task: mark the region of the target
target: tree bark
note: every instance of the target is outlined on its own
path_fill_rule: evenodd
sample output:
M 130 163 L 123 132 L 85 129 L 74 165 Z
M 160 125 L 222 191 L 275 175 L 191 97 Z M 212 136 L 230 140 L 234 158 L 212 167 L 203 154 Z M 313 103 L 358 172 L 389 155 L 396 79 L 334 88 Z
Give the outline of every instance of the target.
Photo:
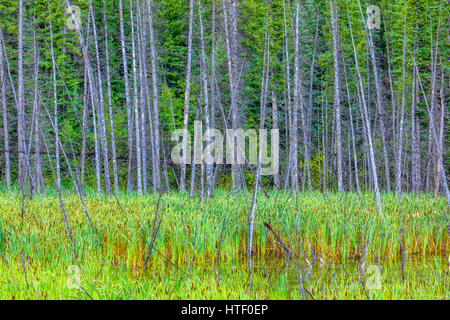
M 381 82 L 379 76 L 378 68 L 371 29 L 368 29 L 366 23 L 359 0 L 358 0 L 358 4 L 367 36 L 368 47 L 370 53 L 375 85 L 376 93 L 377 108 L 379 117 L 380 124 L 380 128 L 382 143 L 382 149 L 384 162 L 385 180 L 387 190 L 390 191 L 391 187 L 390 173 L 389 166 L 389 160 L 387 147 L 386 134 L 386 129 L 385 122 L 386 112 L 383 99 L 383 95 L 381 89 Z
M 350 28 L 350 32 L 352 43 L 353 50 L 356 69 L 358 78 L 360 94 L 360 99 L 362 103 L 362 114 L 365 126 L 367 132 L 366 134 L 369 147 L 370 159 L 373 181 L 378 211 L 378 215 L 381 219 L 382 214 L 382 210 L 381 203 L 376 166 L 372 138 L 370 122 L 368 115 L 367 106 L 365 100 L 364 89 L 362 77 L 360 71 L 357 55 L 356 47 L 354 41 L 350 16 L 347 9 L 347 14 Z
M 136 50 L 135 39 L 135 34 L 133 6 L 133 0 L 130 0 L 130 20 L 131 26 L 132 48 L 133 82 L 133 104 L 135 120 L 136 149 L 137 175 L 137 190 L 139 194 L 142 194 L 142 159 L 141 146 L 140 119 L 138 96 L 138 87 Z
M 54 52 L 53 30 L 52 25 L 50 7 L 49 5 L 48 11 L 49 18 L 50 38 L 50 46 L 52 61 L 52 67 L 53 87 L 53 91 L 54 121 L 55 138 L 59 136 L 58 112 L 57 82 L 56 79 L 56 64 Z M 59 144 L 55 141 L 55 148 L 56 176 L 56 180 L 57 188 L 61 188 L 61 178 L 60 161 Z
M 188 129 L 189 111 L 191 79 L 191 72 L 192 50 L 192 44 L 193 22 L 193 11 L 194 1 L 190 0 L 189 5 L 189 14 L 188 41 L 187 57 L 186 72 L 186 80 L 185 87 L 184 104 L 183 127 L 183 152 L 181 164 L 181 180 L 180 178 L 182 192 L 186 190 L 186 167 L 188 156 L 185 151 L 188 149 L 187 142 Z
M 340 94 L 339 62 L 338 41 L 338 33 L 336 11 L 332 0 L 330 0 L 331 21 L 333 37 L 333 46 L 334 68 L 334 105 L 336 117 L 336 136 L 337 168 L 337 177 L 338 191 L 341 192 L 344 190 L 343 185 L 342 154 L 342 148 L 341 117 Z
M 116 145 L 114 129 L 114 120 L 112 106 L 111 80 L 110 69 L 109 53 L 108 28 L 106 16 L 106 5 L 105 0 L 103 0 L 103 15 L 105 34 L 105 48 L 106 68 L 107 88 L 110 126 L 111 147 L 113 167 L 114 183 L 115 188 L 115 192 L 118 193 L 119 191 L 119 181 L 117 164 Z
M 204 115 L 205 119 L 206 139 L 207 143 L 211 143 L 211 138 L 209 135 L 211 129 L 209 103 L 208 86 L 207 67 L 205 45 L 204 36 L 204 32 L 202 16 L 202 9 L 201 2 L 202 1 L 198 0 L 198 5 L 199 23 L 200 31 L 201 53 L 201 66 L 202 80 L 203 94 L 205 109 L 205 113 Z M 207 181 L 206 191 L 207 197 L 210 198 L 212 194 L 213 184 L 212 186 L 213 174 L 213 159 L 210 157 L 211 153 L 207 151 L 206 166 L 206 183 Z
M 297 192 L 299 187 L 298 174 L 298 113 L 301 106 L 300 103 L 301 97 L 300 99 L 301 91 L 300 87 L 301 85 L 300 81 L 299 48 L 299 18 L 300 8 L 299 1 L 297 0 L 296 1 L 295 29 L 294 32 L 294 78 L 293 107 L 291 113 L 292 115 L 291 132 L 290 132 L 292 136 L 290 149 L 291 175 L 291 185 Z
M 156 186 L 154 186 L 154 190 L 161 191 L 160 164 L 160 143 L 159 120 L 159 111 L 158 88 L 157 59 L 157 55 L 155 46 L 155 42 L 153 22 L 153 15 L 151 5 L 151 0 L 147 0 L 147 9 L 149 29 L 150 55 L 151 53 L 152 79 L 153 109 L 152 115 L 153 121 L 152 128 L 153 126 L 154 148 L 155 166 L 155 170 L 153 173 L 155 177 Z
M 402 187 L 402 159 L 403 137 L 403 127 L 404 117 L 406 98 L 405 96 L 406 92 L 406 4 L 405 2 L 404 21 L 404 26 L 403 47 L 402 84 L 402 101 L 400 113 L 399 133 L 398 142 L 397 156 L 396 171 L 396 188 L 395 190 L 399 198 L 401 197 Z
M 7 103 L 6 96 L 7 92 L 6 81 L 6 73 L 4 69 L 3 41 L 3 37 L 0 29 L 0 75 L 1 95 L 0 97 L 2 106 L 3 126 L 4 145 L 5 151 L 5 183 L 8 190 L 11 186 L 11 178 L 10 155 L 9 135 L 8 120 Z
M 125 36 L 124 26 L 123 11 L 123 0 L 119 0 L 119 13 L 120 33 L 120 37 L 122 56 L 122 61 L 124 74 L 123 76 L 125 88 L 125 97 L 127 113 L 127 130 L 128 152 L 128 163 L 127 186 L 127 190 L 130 191 L 132 190 L 131 174 L 132 166 L 133 142 L 133 119 L 131 103 L 130 94 L 130 90 L 128 70 L 128 65 L 126 49 Z
M 92 1 L 90 1 L 90 9 L 92 20 L 94 40 L 96 55 L 97 72 L 98 80 L 98 104 L 97 113 L 98 127 L 100 135 L 100 141 L 102 152 L 104 175 L 105 192 L 108 196 L 111 191 L 111 183 L 109 167 L 109 160 L 107 144 L 106 131 L 105 112 L 103 90 L 103 81 L 102 77 L 101 68 L 100 56 L 96 26 L 95 16 L 93 8 Z

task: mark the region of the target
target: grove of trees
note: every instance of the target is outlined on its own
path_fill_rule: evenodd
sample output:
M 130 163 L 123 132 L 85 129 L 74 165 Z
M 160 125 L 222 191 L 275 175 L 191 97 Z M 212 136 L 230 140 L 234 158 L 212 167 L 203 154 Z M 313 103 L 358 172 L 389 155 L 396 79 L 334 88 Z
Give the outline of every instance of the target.
M 127 190 L 141 194 L 179 189 L 208 198 L 215 188 L 229 188 L 234 193 L 252 188 L 254 193 L 270 188 L 303 190 L 375 192 L 381 213 L 380 195 L 382 191 L 442 194 L 450 199 L 447 183 L 449 164 L 448 106 L 449 96 L 449 3 L 443 0 L 365 1 L 358 0 L 109 0 L 0 0 L 0 175 L 6 188 L 16 185 L 32 194 L 41 192 L 47 187 L 73 186 L 80 192 L 88 186 L 106 194 Z M 280 130 L 280 171 L 272 176 L 261 176 L 261 165 L 221 165 L 198 163 L 177 165 L 171 160 L 172 132 L 183 128 L 183 137 L 193 131 L 194 120 L 202 122 L 203 129 L 267 128 Z M 370 4 L 380 8 L 379 28 L 374 28 L 366 9 Z

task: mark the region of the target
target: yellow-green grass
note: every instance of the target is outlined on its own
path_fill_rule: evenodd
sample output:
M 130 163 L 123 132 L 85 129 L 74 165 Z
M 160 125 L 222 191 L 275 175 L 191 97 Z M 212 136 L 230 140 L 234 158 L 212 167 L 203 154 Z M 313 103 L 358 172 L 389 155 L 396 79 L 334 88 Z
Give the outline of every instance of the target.
M 6 261 L 0 260 L 0 299 L 214 299 L 239 299 L 243 298 L 276 299 L 300 298 L 297 267 L 300 256 L 311 261 L 319 255 L 323 257 L 323 264 L 316 258 L 309 279 L 304 279 L 304 286 L 315 299 L 418 298 L 440 299 L 446 297 L 448 285 L 446 269 L 450 243 L 447 226 L 446 201 L 442 198 L 405 194 L 400 201 L 392 194 L 382 194 L 383 214 L 379 219 L 374 195 L 370 193 L 328 194 L 314 193 L 269 192 L 269 198 L 259 194 L 256 213 L 253 249 L 253 270 L 250 277 L 245 259 L 250 195 L 239 194 L 235 200 L 228 192 L 217 191 L 212 200 L 189 199 L 188 195 L 176 193 L 166 194 L 161 197 L 158 213 L 161 223 L 147 270 L 143 270 L 144 259 L 150 243 L 158 196 L 154 195 L 119 194 L 117 198 L 101 196 L 88 192 L 83 199 L 95 229 L 90 228 L 77 195 L 69 192 L 63 193 L 63 200 L 74 242 L 68 240 L 58 198 L 52 193 L 23 200 L 19 192 L 0 193 L 0 248 Z M 382 265 L 382 289 L 366 291 L 359 275 L 366 241 L 370 241 L 365 265 Z M 287 265 L 281 248 L 264 226 L 263 222 L 268 222 L 294 254 Z M 302 262 L 304 278 L 309 264 Z M 76 278 L 76 272 L 70 266 L 79 267 L 80 275 Z M 79 279 L 80 289 L 73 279 Z

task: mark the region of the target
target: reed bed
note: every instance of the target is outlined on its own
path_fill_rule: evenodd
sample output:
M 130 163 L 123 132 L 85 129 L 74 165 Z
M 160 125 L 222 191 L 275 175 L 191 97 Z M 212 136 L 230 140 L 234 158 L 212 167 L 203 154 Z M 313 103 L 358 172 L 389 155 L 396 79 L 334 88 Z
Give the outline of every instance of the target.
M 246 258 L 248 217 L 251 195 L 240 194 L 234 199 L 226 191 L 216 191 L 213 199 L 201 201 L 176 192 L 162 195 L 156 211 L 159 195 L 139 196 L 135 194 L 120 194 L 116 197 L 106 197 L 87 191 L 83 199 L 95 229 L 89 225 L 77 195 L 69 191 L 63 192 L 63 201 L 73 238 L 69 242 L 57 195 L 50 191 L 43 195 L 24 199 L 16 192 L 0 193 L 0 299 L 229 299 L 294 299 L 303 298 L 326 299 L 377 299 L 446 298 L 448 290 L 448 257 L 450 249 L 447 209 L 445 200 L 427 195 L 404 194 L 400 201 L 392 194 L 382 194 L 383 216 L 378 217 L 374 195 L 370 193 L 324 194 L 313 192 L 292 193 L 272 191 L 258 196 L 251 273 Z M 381 267 L 383 278 L 383 289 L 367 292 L 361 280 L 361 266 L 367 262 Z M 288 257 L 276 239 L 263 224 L 268 223 L 293 255 Z M 299 281 L 299 265 L 311 266 Z M 151 243 L 152 249 L 145 270 L 144 263 Z M 302 293 L 303 282 L 308 294 Z

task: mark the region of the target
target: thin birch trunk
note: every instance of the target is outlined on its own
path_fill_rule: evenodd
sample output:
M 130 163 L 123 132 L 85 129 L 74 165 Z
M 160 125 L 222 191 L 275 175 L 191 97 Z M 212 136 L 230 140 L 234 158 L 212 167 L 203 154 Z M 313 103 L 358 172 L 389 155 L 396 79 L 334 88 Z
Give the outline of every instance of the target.
M 356 69 L 359 82 L 360 90 L 360 95 L 362 103 L 362 115 L 364 120 L 367 133 L 366 135 L 368 142 L 370 155 L 370 159 L 374 188 L 378 211 L 378 215 L 381 219 L 382 215 L 382 210 L 381 203 L 376 166 L 372 138 L 370 122 L 368 115 L 367 106 L 365 101 L 364 88 L 362 77 L 360 71 L 357 55 L 356 47 L 354 41 L 350 16 L 347 9 L 347 14 L 350 28 L 350 32 L 352 43 L 353 50 Z
M 190 98 L 191 76 L 192 47 L 193 20 L 194 1 L 190 0 L 189 5 L 189 14 L 188 41 L 187 55 L 186 74 L 185 92 L 184 99 L 183 129 L 183 152 L 181 164 L 181 177 L 180 179 L 182 192 L 186 190 L 186 167 L 188 156 L 185 151 L 188 149 L 187 140 L 188 131 L 189 109 Z
M 330 0 L 331 21 L 333 37 L 333 46 L 334 68 L 334 103 L 336 123 L 336 139 L 337 165 L 338 191 L 341 192 L 344 190 L 343 183 L 342 156 L 342 148 L 341 117 L 340 94 L 340 79 L 339 74 L 338 41 L 338 34 L 337 19 L 334 5 L 333 0 Z
M 138 90 L 137 67 L 136 50 L 135 39 L 135 35 L 133 5 L 133 0 L 130 0 L 130 20 L 131 26 L 132 48 L 132 54 L 133 76 L 133 104 L 135 120 L 136 149 L 137 175 L 137 190 L 139 194 L 142 194 L 142 160 L 141 147 L 140 118 L 138 102 Z
M 151 0 L 147 0 L 147 10 L 149 29 L 150 55 L 151 54 L 152 81 L 153 107 L 152 114 L 153 124 L 152 122 L 154 145 L 154 155 L 155 171 L 152 173 L 155 177 L 156 186 L 154 186 L 155 190 L 160 191 L 161 189 L 160 166 L 160 149 L 159 114 L 159 108 L 158 85 L 157 62 L 157 55 L 155 45 L 155 41 L 153 23 L 153 15 L 151 5 Z
M 111 146 L 113 167 L 114 183 L 116 195 L 119 191 L 119 183 L 117 163 L 116 146 L 115 136 L 114 129 L 114 120 L 112 106 L 111 80 L 110 69 L 109 52 L 108 29 L 107 21 L 106 16 L 106 5 L 105 0 L 103 0 L 103 15 L 105 34 L 105 47 L 106 69 L 107 91 L 108 97 L 108 101 L 110 126 Z
M 378 66 L 377 63 L 371 29 L 368 29 L 366 23 L 359 0 L 358 0 L 358 4 L 367 36 L 368 48 L 370 53 L 375 85 L 376 93 L 377 108 L 379 117 L 382 142 L 382 149 L 384 162 L 385 180 L 387 190 L 390 191 L 391 189 L 391 184 L 388 153 L 387 149 L 386 132 L 385 122 L 386 112 L 383 99 L 383 95 L 381 89 L 381 82 L 379 78 Z
M 101 179 L 100 170 L 101 172 L 100 165 L 100 155 L 98 142 L 97 121 L 96 117 L 97 119 L 95 108 L 95 102 L 92 94 L 91 93 L 92 110 L 93 116 L 92 120 L 93 120 L 94 137 L 94 141 L 95 163 L 95 168 L 96 182 L 97 192 L 101 194 Z
M 29 142 L 33 141 L 34 147 L 34 173 L 33 173 L 35 184 L 36 191 L 40 193 L 43 185 L 42 170 L 41 166 L 40 151 L 39 131 L 40 109 L 40 104 L 38 92 L 39 78 L 39 63 L 40 59 L 39 50 L 36 37 L 36 26 L 33 26 L 33 45 L 34 67 L 34 87 L 33 110 L 33 121 L 31 125 L 30 136 Z M 28 153 L 30 154 L 31 142 L 30 144 Z M 32 134 L 34 130 L 34 137 L 32 137 Z
M 202 9 L 201 2 L 202 1 L 198 0 L 198 5 L 199 23 L 200 31 L 201 53 L 201 66 L 202 80 L 203 94 L 205 109 L 205 119 L 206 139 L 206 143 L 210 143 L 211 138 L 209 134 L 211 129 L 209 103 L 208 86 L 207 67 L 204 34 L 202 15 Z M 206 183 L 207 181 L 206 191 L 207 197 L 210 198 L 212 194 L 213 188 L 212 182 L 213 176 L 213 160 L 211 157 L 211 153 L 207 151 L 206 166 Z
M 395 190 L 399 198 L 401 197 L 402 187 L 402 159 L 403 137 L 403 126 L 405 109 L 406 99 L 405 95 L 406 93 L 406 3 L 405 1 L 404 18 L 404 27 L 403 46 L 402 81 L 402 101 L 400 113 L 399 135 L 398 140 L 397 158 L 396 169 L 396 188 Z
M 146 100 L 146 94 L 145 89 L 147 86 L 146 79 L 146 75 L 144 74 L 145 66 L 145 58 L 143 48 L 142 21 L 141 6 L 138 0 L 136 2 L 136 7 L 137 19 L 136 23 L 137 45 L 137 51 L 139 63 L 140 93 L 140 97 L 139 102 L 140 108 L 139 121 L 141 137 L 142 172 L 142 183 L 143 193 L 146 194 L 147 192 L 147 157 L 146 134 L 146 119 L 145 114 Z
M 436 103 L 436 93 L 437 61 L 437 57 L 439 45 L 439 40 L 441 17 L 441 8 L 440 10 L 438 24 L 436 34 L 435 50 L 433 53 L 433 38 L 432 33 L 430 37 L 431 47 L 431 67 L 432 71 L 431 78 L 431 114 L 430 121 L 434 121 L 434 111 Z M 433 139 L 432 134 L 431 123 L 430 123 L 428 133 L 428 152 L 426 174 L 426 191 L 428 192 L 430 187 L 431 179 L 431 164 L 433 156 Z
M 50 8 L 50 1 L 49 4 L 49 8 L 48 8 L 50 36 L 50 46 L 52 61 L 53 93 L 54 119 L 55 137 L 59 135 L 58 112 L 58 101 L 57 92 L 56 69 L 56 64 L 54 52 L 53 30 L 52 25 L 51 15 Z M 60 159 L 59 146 L 57 142 L 55 144 L 56 180 L 57 189 L 61 187 L 61 180 Z
M 109 167 L 109 160 L 107 144 L 106 131 L 105 112 L 103 90 L 103 81 L 102 77 L 101 68 L 100 56 L 96 26 L 95 16 L 93 8 L 92 1 L 90 1 L 90 9 L 92 20 L 94 40 L 96 56 L 97 71 L 98 81 L 98 104 L 97 113 L 98 127 L 100 138 L 100 142 L 102 153 L 104 173 L 104 177 L 105 191 L 108 196 L 111 191 L 111 183 Z
M 6 73 L 4 69 L 4 65 L 3 46 L 2 47 L 3 40 L 2 33 L 0 29 L 0 75 L 1 95 L 0 97 L 2 106 L 3 124 L 4 147 L 5 151 L 5 183 L 8 190 L 11 186 L 11 177 L 10 154 L 9 135 L 8 120 L 7 103 L 6 96 L 7 92 L 6 81 Z
M 290 67 L 289 48 L 287 28 L 287 20 L 286 7 L 285 0 L 283 0 L 283 13 L 284 25 L 283 29 L 284 35 L 284 43 L 283 41 L 284 53 L 283 58 L 285 59 L 286 71 L 286 77 L 284 82 L 286 85 L 287 96 L 285 100 L 285 104 L 287 112 L 288 121 L 286 127 L 286 133 L 287 157 L 288 159 L 287 164 L 287 174 L 285 180 L 285 189 L 287 189 L 290 180 L 292 181 L 290 173 L 292 167 L 291 156 L 291 150 L 292 140 L 293 136 L 291 130 L 292 117 L 291 108 L 291 89 Z M 284 73 L 284 67 L 283 70 Z
M 298 0 L 296 2 L 296 7 L 294 39 L 294 78 L 293 107 L 291 112 L 292 114 L 291 132 L 292 137 L 290 149 L 291 175 L 291 183 L 296 192 L 299 188 L 298 173 L 298 113 L 301 106 L 300 103 L 300 88 L 301 84 L 300 82 L 299 47 L 299 22 L 300 6 Z
M 262 163 L 262 159 L 263 139 L 264 141 L 263 132 L 266 112 L 267 92 L 269 73 L 269 63 L 270 59 L 269 44 L 268 25 L 269 21 L 269 8 L 267 9 L 264 48 L 264 53 L 262 70 L 261 83 L 260 108 L 260 123 L 259 144 L 257 164 L 253 194 L 249 220 L 248 242 L 247 249 L 247 253 L 249 268 L 251 270 L 252 265 L 251 254 L 252 256 L 253 238 L 256 204 L 259 181 L 261 175 Z
M 434 194 L 435 198 L 437 198 L 440 186 L 440 178 L 441 174 L 442 167 L 441 169 L 441 164 L 443 164 L 444 141 L 444 133 L 445 121 L 444 123 L 445 116 L 445 112 L 446 108 L 444 92 L 444 73 L 442 68 L 441 71 L 441 84 L 440 91 L 441 113 L 440 118 L 439 141 L 439 156 L 435 179 L 435 187 Z
M 18 58 L 17 62 L 18 68 L 18 88 L 17 92 L 18 102 L 18 147 L 19 171 L 18 169 L 19 182 L 22 187 L 24 187 L 26 182 L 26 170 L 27 172 L 26 156 L 27 148 L 26 150 L 25 139 L 25 99 L 23 60 L 23 55 L 24 51 L 23 46 L 23 11 L 25 7 L 23 0 L 19 0 L 18 7 L 19 5 L 18 14 L 18 41 L 17 50 Z
M 349 111 L 351 135 L 352 141 L 353 157 L 355 172 L 355 177 L 356 185 L 358 193 L 362 192 L 361 191 L 359 180 L 358 163 L 357 159 L 357 155 L 355 139 L 354 126 L 352 112 L 352 105 L 350 97 L 350 93 L 349 91 L 347 75 L 345 65 L 344 67 L 344 72 L 346 84 L 347 98 L 349 106 Z
M 279 130 L 278 117 L 278 110 L 277 95 L 275 89 L 272 89 L 272 118 L 273 124 L 272 129 L 275 130 Z M 280 187 L 280 175 L 278 171 L 274 174 L 273 180 L 276 187 L 278 190 Z
M 86 133 L 87 129 L 88 105 L 89 94 L 88 89 L 87 69 L 85 65 L 84 70 L 84 86 L 83 103 L 82 136 L 81 152 L 80 159 L 80 186 L 83 191 L 84 186 L 85 176 L 85 170 L 86 148 Z
M 120 37 L 123 69 L 124 73 L 123 77 L 125 88 L 125 97 L 127 113 L 127 131 L 128 153 L 128 162 L 127 185 L 127 190 L 130 191 L 132 190 L 132 183 L 131 179 L 132 175 L 132 166 L 133 144 L 133 117 L 131 103 L 129 82 L 128 67 L 125 38 L 124 24 L 123 13 L 123 0 L 119 0 L 119 13 L 120 33 Z

